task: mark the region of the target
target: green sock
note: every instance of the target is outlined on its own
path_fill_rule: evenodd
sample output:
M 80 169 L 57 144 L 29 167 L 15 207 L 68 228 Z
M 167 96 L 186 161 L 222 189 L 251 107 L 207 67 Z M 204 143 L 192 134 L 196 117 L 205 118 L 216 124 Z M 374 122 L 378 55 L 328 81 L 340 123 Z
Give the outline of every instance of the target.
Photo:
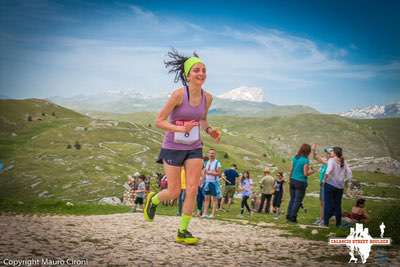
M 152 204 L 156 205 L 157 206 L 160 202 L 160 198 L 159 200 L 158 194 L 157 194 L 153 196 L 151 200 Z
M 192 216 L 184 214 L 183 214 L 181 218 L 181 220 L 179 230 L 179 231 L 183 232 L 181 231 L 187 230 L 189 223 L 192 217 Z

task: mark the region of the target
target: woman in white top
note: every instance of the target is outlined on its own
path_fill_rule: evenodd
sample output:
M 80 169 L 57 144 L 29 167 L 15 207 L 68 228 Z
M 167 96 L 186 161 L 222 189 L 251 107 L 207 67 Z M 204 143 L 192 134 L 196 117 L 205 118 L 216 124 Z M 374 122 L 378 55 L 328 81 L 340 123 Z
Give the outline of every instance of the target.
M 344 160 L 342 148 L 338 147 L 333 147 L 333 149 L 331 157 L 328 161 L 328 165 L 325 176 L 324 183 L 324 201 L 325 199 L 324 208 L 324 225 L 328 226 L 329 222 L 329 218 L 333 215 L 335 215 L 336 221 L 336 225 L 338 228 L 341 224 L 342 213 L 341 209 L 341 205 L 345 181 L 348 180 L 351 182 L 352 176 L 352 171 Z

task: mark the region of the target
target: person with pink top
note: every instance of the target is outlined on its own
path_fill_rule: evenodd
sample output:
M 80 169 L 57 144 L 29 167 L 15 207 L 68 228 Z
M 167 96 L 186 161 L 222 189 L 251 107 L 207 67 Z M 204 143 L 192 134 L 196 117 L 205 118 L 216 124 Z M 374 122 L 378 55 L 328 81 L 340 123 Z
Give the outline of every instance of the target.
M 201 128 L 207 134 L 219 142 L 221 135 L 220 131 L 210 126 L 207 119 L 207 114 L 212 102 L 212 96 L 202 88 L 207 76 L 205 63 L 194 52 L 192 57 L 183 56 L 174 49 L 167 55 L 171 58 L 164 62 L 170 73 L 175 73 L 175 82 L 182 81 L 183 87 L 176 89 L 171 95 L 167 102 L 158 114 L 156 121 L 156 126 L 161 129 L 165 130 L 164 138 L 159 156 L 157 162 L 163 164 L 165 172 L 168 178 L 168 188 L 158 193 L 150 192 L 147 197 L 144 212 L 144 218 L 148 221 L 153 221 L 157 206 L 162 201 L 175 199 L 179 196 L 181 189 L 180 171 L 183 166 L 186 172 L 186 195 L 183 207 L 181 221 L 176 240 L 176 242 L 190 245 L 198 243 L 198 238 L 194 237 L 188 230 L 188 226 L 191 219 L 202 170 L 203 164 L 203 145 L 200 134 Z

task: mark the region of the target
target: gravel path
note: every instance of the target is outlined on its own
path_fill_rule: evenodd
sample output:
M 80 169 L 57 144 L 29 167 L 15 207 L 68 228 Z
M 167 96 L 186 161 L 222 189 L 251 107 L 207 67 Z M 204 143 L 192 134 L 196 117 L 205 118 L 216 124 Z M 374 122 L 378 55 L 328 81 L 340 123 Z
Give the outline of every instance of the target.
M 141 213 L 134 214 L 124 214 L 89 216 L 40 216 L 4 215 L 0 216 L 1 239 L 0 244 L 0 259 L 4 263 L 4 259 L 12 260 L 33 259 L 57 261 L 57 259 L 70 263 L 74 262 L 73 266 L 77 266 L 81 263 L 87 263 L 87 266 L 156 266 L 164 265 L 171 266 L 341 266 L 346 265 L 349 258 L 347 248 L 330 246 L 325 242 L 316 242 L 288 236 L 286 232 L 265 226 L 242 225 L 214 220 L 202 220 L 195 217 L 191 222 L 191 231 L 201 238 L 201 243 L 196 246 L 185 246 L 174 242 L 179 221 L 179 217 L 157 216 L 155 222 L 151 223 L 144 222 Z M 399 265 L 400 260 L 398 252 L 388 252 L 389 265 Z M 368 262 L 373 262 L 373 251 Z

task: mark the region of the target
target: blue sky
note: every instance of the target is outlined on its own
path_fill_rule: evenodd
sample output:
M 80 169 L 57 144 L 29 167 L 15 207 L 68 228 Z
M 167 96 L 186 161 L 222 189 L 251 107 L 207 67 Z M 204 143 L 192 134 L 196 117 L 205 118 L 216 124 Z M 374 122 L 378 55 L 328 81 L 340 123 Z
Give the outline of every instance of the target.
M 150 95 L 166 94 L 177 86 L 162 64 L 169 49 L 173 46 L 185 54 L 196 50 L 205 61 L 209 72 L 205 88 L 217 95 L 241 86 L 263 88 L 267 101 L 277 104 L 300 104 L 312 106 L 323 112 L 340 112 L 356 106 L 390 103 L 400 100 L 400 19 L 396 11 L 400 10 L 400 1 L 228 1 L 206 1 L 0 1 L 0 94 L 18 98 L 32 97 L 67 96 L 96 93 L 107 90 L 134 90 Z

